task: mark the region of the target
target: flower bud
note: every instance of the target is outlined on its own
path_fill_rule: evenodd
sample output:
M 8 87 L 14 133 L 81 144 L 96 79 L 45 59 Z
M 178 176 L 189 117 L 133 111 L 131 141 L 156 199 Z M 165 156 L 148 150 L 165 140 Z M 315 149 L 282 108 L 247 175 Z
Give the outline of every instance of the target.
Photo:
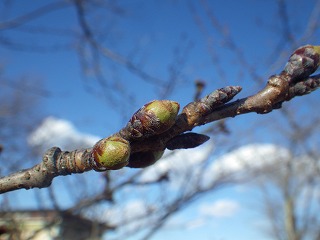
M 136 138 L 147 137 L 159 134 L 164 132 L 170 128 L 174 123 L 180 107 L 178 103 L 173 101 L 165 100 L 156 100 L 146 104 L 135 113 L 129 121 L 126 127 L 120 131 L 123 136 L 129 136 L 129 138 Z
M 308 45 L 301 47 L 294 51 L 294 52 L 290 57 L 287 64 L 286 65 L 283 72 L 284 72 L 290 76 L 293 81 L 296 81 L 307 77 L 316 71 L 319 66 L 320 62 L 320 46 L 317 46 Z
M 162 151 L 157 151 L 139 152 L 131 154 L 129 161 L 129 163 L 127 166 L 127 167 L 136 168 L 144 168 L 149 166 L 152 165 L 163 156 L 164 150 Z
M 103 139 L 96 143 L 93 148 L 92 152 L 96 165 L 99 169 L 112 170 L 116 170 L 122 168 L 128 164 L 128 159 L 130 155 L 130 145 L 128 141 L 120 137 L 115 136 L 111 136 L 111 137 Z

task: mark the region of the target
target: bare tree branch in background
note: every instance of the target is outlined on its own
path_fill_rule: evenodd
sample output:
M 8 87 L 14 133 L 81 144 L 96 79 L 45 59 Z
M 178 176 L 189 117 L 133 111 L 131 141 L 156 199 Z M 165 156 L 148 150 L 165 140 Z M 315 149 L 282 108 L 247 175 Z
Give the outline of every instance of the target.
M 18 27 L 25 24 L 30 21 L 31 21 L 36 18 L 40 17 L 54 11 L 56 11 L 66 7 L 66 2 L 64 1 L 56 1 L 56 2 L 48 4 L 24 15 L 16 17 L 16 18 L 3 22 L 0 23 L 0 30 L 5 30 Z
M 319 157 L 317 131 L 320 121 L 317 115 L 310 116 L 307 122 L 304 117 L 299 115 L 299 111 L 292 111 L 289 105 L 279 110 L 283 117 L 279 124 L 278 130 L 284 141 L 288 142 L 288 146 L 289 154 L 285 157 L 280 157 L 271 169 L 263 169 L 258 174 L 256 187 L 262 194 L 260 201 L 262 201 L 260 208 L 262 211 L 262 216 L 268 219 L 269 227 L 266 231 L 267 235 L 279 240 L 293 239 L 297 240 L 312 239 L 319 239 L 320 234 L 319 230 L 320 224 L 320 220 L 318 214 L 320 208 L 319 203 L 318 191 L 319 187 Z M 320 1 L 316 1 L 312 13 L 309 18 L 306 25 L 303 25 L 303 31 L 301 35 L 296 35 L 296 25 L 293 24 L 289 12 L 291 2 L 281 0 L 277 1 L 280 24 L 277 33 L 280 37 L 278 43 L 270 55 L 271 69 L 275 69 L 285 60 L 287 52 L 285 49 L 294 49 L 305 40 L 312 41 L 312 37 L 318 29 L 318 20 L 320 16 L 319 6 Z M 312 109 L 317 106 L 311 103 L 303 109 Z M 274 124 L 276 126 L 277 119 Z
M 4 76 L 1 76 L 0 87 L 1 96 L 0 99 L 1 103 L 0 110 L 0 123 L 1 127 L 0 132 L 0 141 L 2 153 L 0 155 L 2 161 L 7 163 L 1 167 L 1 174 L 6 174 L 11 172 L 19 166 L 27 166 L 32 160 L 30 156 L 30 152 L 25 143 L 25 139 L 32 130 L 35 123 L 39 122 L 40 117 L 33 113 L 37 110 L 39 98 L 44 93 L 49 93 L 41 89 L 41 83 L 26 78 L 14 79 L 8 79 Z M 24 158 L 24 162 L 20 162 L 21 158 Z M 15 153 L 20 152 L 20 156 Z M 15 127 L 20 124 L 19 128 Z M 37 84 L 37 88 L 33 86 Z M 12 138 L 12 136 L 16 136 L 16 138 Z
M 320 185 L 319 173 L 320 167 L 317 135 L 319 134 L 318 127 L 320 123 L 319 117 L 315 116 L 301 124 L 301 120 L 296 116 L 297 112 L 282 107 L 280 111 L 286 124 L 285 130 L 281 125 L 279 132 L 288 142 L 288 151 L 285 155 L 274 156 L 278 159 L 272 165 L 254 173 L 257 180 L 253 185 L 261 194 L 261 198 L 259 198 L 261 214 L 268 220 L 269 226 L 265 231 L 267 235 L 279 240 L 292 239 L 298 240 L 311 239 L 318 239 L 320 222 L 318 211 L 320 207 L 319 202 L 319 183 Z M 311 102 L 309 108 L 313 108 Z M 251 172 L 249 167 L 248 172 Z
M 0 25 L 0 30 L 2 33 L 0 37 L 0 44 L 9 49 L 32 52 L 65 51 L 76 50 L 86 81 L 84 81 L 85 89 L 89 92 L 96 96 L 102 96 L 108 104 L 114 105 L 115 102 L 119 101 L 119 96 L 129 98 L 134 100 L 134 95 L 125 88 L 125 80 L 120 79 L 122 75 L 118 72 L 113 74 L 117 76 L 111 76 L 110 72 L 124 69 L 148 84 L 154 85 L 158 93 L 160 98 L 167 97 L 177 87 L 174 83 L 180 81 L 183 67 L 192 44 L 183 37 L 178 44 L 172 61 L 168 67 L 168 72 L 169 78 L 165 80 L 151 74 L 144 70 L 142 64 L 137 63 L 128 56 L 118 53 L 113 46 L 108 47 L 105 41 L 108 32 L 103 25 L 101 30 L 91 18 L 93 14 L 99 12 L 103 14 L 122 16 L 125 14 L 124 9 L 116 4 L 108 1 L 91 1 L 75 0 L 73 1 L 60 1 L 43 5 L 35 9 L 28 11 L 20 16 L 16 16 L 10 19 L 4 19 Z M 68 8 L 74 8 L 76 15 L 76 19 L 80 31 L 76 31 L 72 28 L 62 27 L 42 26 L 32 25 L 33 21 L 40 19 L 48 14 L 58 12 Z M 35 41 L 31 43 L 10 37 L 11 32 L 27 33 L 31 35 L 35 34 L 49 40 L 39 42 Z M 118 111 L 123 112 L 132 106 L 128 105 Z M 66 39 L 64 41 L 57 38 Z M 6 7 L 10 8 L 10 4 Z M 90 78 L 93 74 L 94 78 Z
M 90 27 L 85 18 L 85 14 L 86 14 L 84 9 L 86 2 L 87 1 L 80 0 L 76 0 L 75 5 L 80 26 L 83 31 L 84 38 L 85 38 L 88 43 L 92 46 L 93 50 L 94 51 L 101 52 L 105 57 L 109 58 L 118 63 L 125 66 L 130 70 L 134 72 L 147 81 L 149 81 L 153 83 L 160 84 L 164 81 L 154 77 L 153 77 L 143 71 L 133 63 L 129 61 L 129 60 L 105 47 L 101 46 L 95 39 L 93 32 L 90 28 Z
M 262 193 L 262 214 L 267 217 L 271 227 L 267 234 L 278 240 L 291 239 L 299 240 L 306 239 L 318 239 L 320 232 L 319 233 L 320 220 L 317 213 L 319 208 L 318 194 L 319 180 L 319 169 L 318 158 L 314 159 L 307 155 L 303 156 L 300 155 L 296 156 L 293 155 L 286 158 L 280 157 L 278 162 L 268 172 L 266 169 L 259 173 L 261 179 L 256 182 L 258 188 Z

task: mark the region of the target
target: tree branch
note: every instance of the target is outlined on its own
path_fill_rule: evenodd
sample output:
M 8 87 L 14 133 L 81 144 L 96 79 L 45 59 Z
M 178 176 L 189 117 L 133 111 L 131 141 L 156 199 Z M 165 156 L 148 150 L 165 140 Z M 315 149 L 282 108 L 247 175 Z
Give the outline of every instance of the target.
M 55 1 L 55 2 L 45 5 L 27 13 L 10 20 L 6 21 L 0 23 L 0 31 L 16 28 L 29 22 L 46 14 L 50 13 L 54 11 L 60 10 L 66 7 L 68 7 L 68 3 L 64 1 Z
M 229 86 L 215 91 L 201 99 L 190 103 L 184 107 L 181 114 L 177 115 L 179 104 L 171 101 L 154 101 L 145 105 L 133 115 L 126 127 L 110 137 L 101 140 L 92 148 L 77 150 L 71 152 L 63 151 L 56 147 L 49 149 L 44 155 L 41 163 L 31 168 L 0 178 L 0 193 L 21 189 L 39 188 L 48 187 L 55 177 L 68 175 L 74 173 L 81 173 L 92 170 L 99 171 L 118 169 L 127 165 L 133 167 L 143 167 L 153 164 L 162 156 L 162 152 L 167 148 L 171 149 L 195 147 L 205 142 L 208 138 L 194 134 L 183 134 L 198 126 L 229 117 L 234 117 L 238 115 L 253 112 L 261 114 L 268 113 L 274 109 L 280 109 L 283 102 L 288 101 L 297 96 L 306 95 L 320 87 L 320 75 L 308 77 L 319 68 L 320 47 L 307 45 L 296 50 L 291 56 L 283 71 L 278 75 L 274 75 L 270 77 L 265 88 L 252 96 L 229 103 L 231 99 L 241 91 L 241 87 L 235 86 Z M 110 149 L 117 149 L 111 153 Z M 108 148 L 111 143 L 112 148 Z M 138 162 L 133 163 L 138 158 Z M 113 163 L 112 167 L 109 162 Z
M 115 52 L 108 48 L 101 45 L 96 39 L 90 25 L 86 19 L 85 8 L 84 10 L 85 1 L 81 0 L 74 0 L 74 4 L 76 11 L 77 16 L 81 30 L 82 30 L 85 41 L 91 46 L 92 50 L 98 50 L 105 57 L 125 67 L 130 71 L 134 73 L 145 81 L 157 84 L 165 82 L 162 79 L 152 76 L 141 69 L 134 63 L 123 56 Z

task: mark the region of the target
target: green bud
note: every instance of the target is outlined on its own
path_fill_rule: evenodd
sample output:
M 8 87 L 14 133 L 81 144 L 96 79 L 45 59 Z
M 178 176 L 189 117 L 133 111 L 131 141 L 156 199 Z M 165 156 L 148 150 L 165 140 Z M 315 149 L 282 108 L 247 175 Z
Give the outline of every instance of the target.
M 155 100 L 145 105 L 145 111 L 151 114 L 153 114 L 158 118 L 162 125 L 168 126 L 167 127 L 167 128 L 171 127 L 175 122 L 176 117 L 180 107 L 178 103 L 173 101 L 166 100 L 158 101 L 160 100 Z
M 174 123 L 179 110 L 179 103 L 173 101 L 165 100 L 156 100 L 146 104 L 135 113 L 129 121 L 126 127 L 120 131 L 123 136 L 128 136 L 128 138 L 139 138 L 148 137 L 162 133 L 169 129 Z
M 313 46 L 314 51 L 318 54 L 320 55 L 320 46 Z
M 128 141 L 120 137 L 112 136 L 113 137 L 106 138 L 101 140 L 95 144 L 92 151 L 95 162 L 98 168 L 109 170 L 116 170 L 122 168 L 128 164 L 128 159 L 130 155 L 130 145 Z

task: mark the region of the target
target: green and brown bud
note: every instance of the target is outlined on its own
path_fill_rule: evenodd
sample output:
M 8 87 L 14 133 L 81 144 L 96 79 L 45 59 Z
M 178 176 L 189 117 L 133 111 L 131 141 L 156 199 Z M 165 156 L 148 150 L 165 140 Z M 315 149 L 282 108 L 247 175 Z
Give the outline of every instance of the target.
M 283 72 L 287 74 L 291 77 L 291 81 L 295 82 L 301 79 L 303 79 L 309 76 L 316 71 L 320 64 L 320 46 L 317 46 L 308 45 L 301 47 L 294 51 L 294 52 L 290 57 L 283 71 Z
M 129 139 L 134 138 L 132 139 L 148 137 L 162 133 L 169 129 L 175 122 L 179 109 L 179 103 L 173 101 L 165 100 L 156 100 L 146 104 L 135 113 L 129 121 L 126 127 L 120 131 L 121 135 Z
M 131 154 L 129 161 L 129 163 L 127 166 L 127 167 L 134 168 L 144 168 L 149 166 L 152 165 L 163 156 L 164 150 L 162 151 L 157 151 L 139 152 Z
M 120 137 L 116 136 L 111 136 L 111 137 L 103 139 L 96 143 L 93 148 L 92 152 L 95 163 L 98 169 L 107 170 L 116 170 L 122 168 L 128 164 L 128 160 L 130 155 L 130 145 L 128 141 Z

